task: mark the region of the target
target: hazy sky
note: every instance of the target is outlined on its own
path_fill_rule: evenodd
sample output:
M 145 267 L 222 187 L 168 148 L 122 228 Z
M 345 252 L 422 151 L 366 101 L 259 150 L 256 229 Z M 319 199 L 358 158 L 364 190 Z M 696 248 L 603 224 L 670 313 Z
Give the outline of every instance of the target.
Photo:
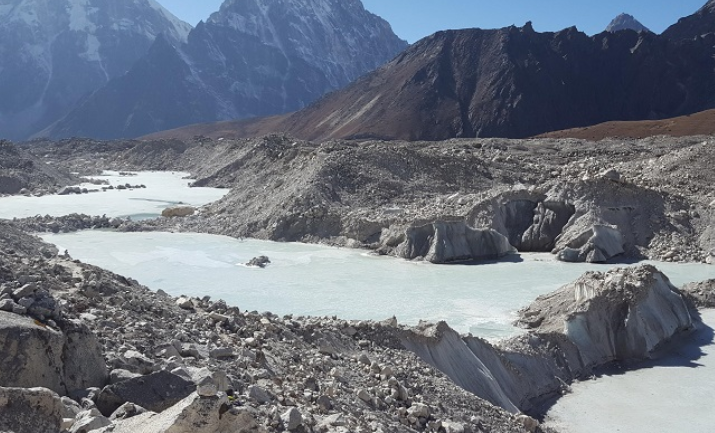
M 600 33 L 617 14 L 624 12 L 633 15 L 646 26 L 659 33 L 682 17 L 693 13 L 705 4 L 708 0 L 603 0 L 597 1 L 575 0 L 390 0 L 363 0 L 366 9 L 382 17 L 391 23 L 396 34 L 411 43 L 439 30 L 474 27 L 487 28 L 498 28 L 514 24 L 520 26 L 531 20 L 536 31 L 556 31 L 574 25 L 580 30 L 590 34 Z M 219 9 L 222 0 L 157 0 L 180 18 L 194 25 Z

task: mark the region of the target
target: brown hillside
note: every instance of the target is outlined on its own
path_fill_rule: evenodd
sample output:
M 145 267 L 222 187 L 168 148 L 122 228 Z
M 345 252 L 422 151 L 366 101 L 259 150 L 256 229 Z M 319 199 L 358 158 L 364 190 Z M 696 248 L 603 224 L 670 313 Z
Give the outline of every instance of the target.
M 698 135 L 715 135 L 715 110 L 709 110 L 693 114 L 669 119 L 651 121 L 612 121 L 591 126 L 551 132 L 536 136 L 542 138 L 572 138 L 596 141 L 611 137 L 632 138 L 637 139 L 661 135 L 679 137 Z

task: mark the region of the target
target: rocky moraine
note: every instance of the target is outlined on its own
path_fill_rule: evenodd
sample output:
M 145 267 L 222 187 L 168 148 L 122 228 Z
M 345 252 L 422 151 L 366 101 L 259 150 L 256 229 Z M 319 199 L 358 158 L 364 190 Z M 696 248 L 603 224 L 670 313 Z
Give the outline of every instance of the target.
M 566 391 L 570 383 L 611 364 L 645 360 L 698 325 L 697 308 L 712 307 L 713 281 L 676 289 L 659 270 L 649 265 L 589 273 L 521 310 L 519 321 L 527 333 L 495 343 L 457 333 L 444 323 L 403 326 L 392 317 L 380 322 L 254 313 L 210 298 L 173 297 L 149 289 L 132 280 L 72 259 L 27 232 L 109 227 L 129 231 L 151 230 L 196 231 L 284 241 L 300 240 L 364 248 L 409 259 L 444 263 L 497 257 L 517 251 L 549 251 L 565 261 L 591 261 L 649 258 L 671 261 L 712 261 L 715 247 L 712 137 L 658 138 L 636 141 L 611 140 L 595 143 L 570 140 L 458 140 L 417 143 L 366 141 L 305 142 L 278 135 L 252 140 L 208 140 L 144 142 L 40 141 L 19 145 L 4 142 L 2 176 L 18 187 L 12 193 L 51 192 L 74 182 L 69 173 L 90 174 L 102 170 L 186 170 L 202 185 L 231 188 L 225 198 L 198 210 L 140 222 L 96 216 L 37 217 L 0 223 L 0 430 L 18 432 L 422 432 L 550 432 L 537 421 L 542 403 Z

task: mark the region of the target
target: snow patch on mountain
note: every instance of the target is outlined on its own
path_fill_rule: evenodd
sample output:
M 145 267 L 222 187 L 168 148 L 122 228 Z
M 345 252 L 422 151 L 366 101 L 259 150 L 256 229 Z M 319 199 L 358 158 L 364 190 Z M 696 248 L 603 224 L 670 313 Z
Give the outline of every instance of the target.
M 69 29 L 73 31 L 81 31 L 90 33 L 95 32 L 97 28 L 95 24 L 90 20 L 89 15 L 97 8 L 91 8 L 88 6 L 89 2 L 88 0 L 70 0 L 68 7 L 69 15 Z
M 607 26 L 606 31 L 612 33 L 619 31 L 626 30 L 632 30 L 638 32 L 652 32 L 641 23 L 633 16 L 625 13 L 622 13 L 612 20 L 610 24 Z

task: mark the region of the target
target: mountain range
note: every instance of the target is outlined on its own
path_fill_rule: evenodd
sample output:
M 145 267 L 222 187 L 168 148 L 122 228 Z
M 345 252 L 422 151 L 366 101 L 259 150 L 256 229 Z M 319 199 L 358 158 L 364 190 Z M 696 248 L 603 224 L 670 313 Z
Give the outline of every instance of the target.
M 138 59 L 145 54 L 159 33 L 174 44 L 187 39 L 191 26 L 181 21 L 153 0 L 2 0 L 0 4 L 0 133 L 5 138 L 17 139 L 24 138 L 46 127 L 71 110 L 82 97 L 127 72 Z
M 192 132 L 212 136 L 252 136 L 280 131 L 303 139 L 369 138 L 415 140 L 440 140 L 455 137 L 500 137 L 521 138 L 547 132 L 617 120 L 663 119 L 715 108 L 715 0 L 712 0 L 694 15 L 680 20 L 661 35 L 629 30 L 602 33 L 590 37 L 573 27 L 554 33 L 538 33 L 529 25 L 492 30 L 471 29 L 439 32 L 412 45 L 392 61 L 341 90 L 330 94 L 303 110 L 279 117 L 193 127 L 159 136 L 185 135 Z
M 396 36 L 387 22 L 365 10 L 360 0 L 228 0 L 205 22 L 201 22 L 190 33 L 186 42 L 177 44 L 166 38 L 158 38 L 147 54 L 140 59 L 128 73 L 110 82 L 87 98 L 79 106 L 43 133 L 52 137 L 87 136 L 102 138 L 133 137 L 151 132 L 193 123 L 262 116 L 293 111 L 304 107 L 329 91 L 338 89 L 389 60 L 408 45 Z
M 393 33 L 388 23 L 365 10 L 360 0 L 226 0 L 215 13 L 192 29 L 152 0 L 6 0 L 0 10 L 0 135 L 9 138 L 86 136 L 105 139 L 140 136 L 192 124 L 201 124 L 158 136 L 191 134 L 244 136 L 281 132 L 308 139 L 377 137 L 387 139 L 428 140 L 477 136 L 526 137 L 541 133 L 617 120 L 661 119 L 715 108 L 715 0 L 656 36 L 630 16 L 621 14 L 603 33 L 589 36 L 572 27 L 555 33 L 536 33 L 529 24 L 492 30 L 473 29 L 438 32 L 409 47 Z

